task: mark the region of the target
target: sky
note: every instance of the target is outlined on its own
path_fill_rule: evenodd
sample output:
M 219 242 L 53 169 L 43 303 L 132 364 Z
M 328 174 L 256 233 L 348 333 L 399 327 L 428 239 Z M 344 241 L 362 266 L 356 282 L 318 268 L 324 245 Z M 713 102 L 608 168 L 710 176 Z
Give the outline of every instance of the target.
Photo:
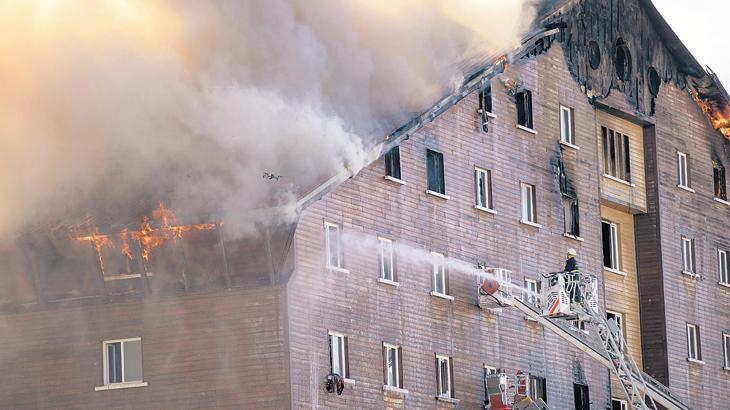
M 709 66 L 715 72 L 726 87 L 730 86 L 730 55 L 727 45 L 729 37 L 727 33 L 727 17 L 730 13 L 730 3 L 723 0 L 694 0 L 690 2 L 674 0 L 653 0 L 654 4 L 678 36 L 703 67 Z

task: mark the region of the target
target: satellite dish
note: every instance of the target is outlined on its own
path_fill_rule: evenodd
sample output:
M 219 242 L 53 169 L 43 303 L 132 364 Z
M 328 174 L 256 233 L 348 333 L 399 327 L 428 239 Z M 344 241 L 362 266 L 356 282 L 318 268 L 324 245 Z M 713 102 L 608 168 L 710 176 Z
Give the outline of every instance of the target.
M 336 393 L 337 395 L 341 395 L 344 389 L 344 378 L 338 374 L 332 373 L 327 375 L 326 388 L 327 393 Z

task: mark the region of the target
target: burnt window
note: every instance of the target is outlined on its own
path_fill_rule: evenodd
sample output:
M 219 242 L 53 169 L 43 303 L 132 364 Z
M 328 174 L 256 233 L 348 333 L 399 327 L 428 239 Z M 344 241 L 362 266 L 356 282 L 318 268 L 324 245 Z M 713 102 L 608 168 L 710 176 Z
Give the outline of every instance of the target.
M 479 94 L 479 105 L 480 113 L 492 113 L 492 97 L 491 84 L 487 83 Z
M 428 190 L 434 192 L 441 194 L 445 194 L 444 172 L 443 159 L 443 154 L 431 150 L 427 150 L 427 168 Z
M 579 220 L 579 213 L 578 200 L 565 195 L 563 195 L 564 221 L 564 232 L 569 235 L 578 238 L 580 237 Z
M 576 410 L 590 410 L 589 389 L 587 385 L 579 384 L 574 384 L 574 401 Z
M 617 39 L 614 55 L 614 64 L 616 72 L 618 78 L 624 81 L 628 80 L 630 78 L 632 70 L 632 65 L 631 54 L 628 47 L 622 39 Z
M 648 89 L 652 96 L 656 97 L 658 95 L 660 86 L 661 84 L 661 80 L 658 73 L 654 67 L 649 67 L 647 74 L 647 81 Z
M 599 68 L 601 61 L 601 53 L 599 45 L 596 41 L 590 41 L 588 45 L 588 59 L 590 67 L 595 70 Z
M 531 91 L 525 90 L 515 94 L 515 97 L 517 109 L 517 121 L 518 125 L 531 129 L 533 129 L 532 102 Z
M 389 151 L 384 155 L 386 176 L 388 176 L 400 180 L 401 178 L 400 157 L 399 150 L 399 146 L 395 146 Z
M 621 180 L 627 182 L 631 182 L 630 148 L 629 141 L 629 136 L 627 135 L 606 127 L 602 127 L 603 169 L 604 167 L 604 174 Z
M 726 180 L 725 167 L 720 163 L 716 161 L 713 161 L 713 177 L 714 197 L 726 201 L 727 201 Z

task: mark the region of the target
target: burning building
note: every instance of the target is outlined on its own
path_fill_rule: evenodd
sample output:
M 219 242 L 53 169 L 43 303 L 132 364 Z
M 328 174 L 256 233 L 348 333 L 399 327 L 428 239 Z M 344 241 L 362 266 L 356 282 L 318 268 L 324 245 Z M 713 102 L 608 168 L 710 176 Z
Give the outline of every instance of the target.
M 183 158 L 153 169 L 164 175 L 182 175 L 193 187 L 181 197 L 178 185 L 142 183 L 139 191 L 161 197 L 129 203 L 112 192 L 87 213 L 68 212 L 28 224 L 0 244 L 0 407 L 271 408 L 332 407 L 363 408 L 484 408 L 490 405 L 484 380 L 498 369 L 518 369 L 527 374 L 529 395 L 555 408 L 628 408 L 616 378 L 591 356 L 515 309 L 479 306 L 477 266 L 500 267 L 502 286 L 527 300 L 538 290 L 540 274 L 561 269 L 566 248 L 576 248 L 581 269 L 597 276 L 601 313 L 615 320 L 638 367 L 670 389 L 666 395 L 693 408 L 722 409 L 730 390 L 730 336 L 728 267 L 730 207 L 726 193 L 725 167 L 730 160 L 726 93 L 716 76 L 699 65 L 648 0 L 544 1 L 522 42 L 508 53 L 465 61 L 459 85 L 431 98 L 429 109 L 399 123 L 385 139 L 348 150 L 339 145 L 325 153 L 348 164 L 337 173 L 316 173 L 318 180 L 297 179 L 295 188 L 240 191 L 234 198 L 253 196 L 255 205 L 238 211 L 230 196 L 196 199 L 200 168 L 185 171 Z M 313 163 L 287 172 L 256 168 L 249 186 L 281 186 L 308 169 L 331 170 Z M 220 178 L 222 192 L 235 177 L 224 169 L 251 170 L 225 156 L 221 166 L 204 168 Z M 576 338 L 590 338 L 596 330 L 577 321 L 571 330 Z M 327 387 L 333 373 L 343 378 L 341 395 Z M 351 137 L 335 120 L 323 130 Z M 298 130 L 307 129 L 304 113 L 292 119 Z M 90 191 L 98 196 L 112 179 L 105 178 Z M 173 145 L 171 158 L 181 158 Z M 226 150 L 204 144 L 198 148 Z

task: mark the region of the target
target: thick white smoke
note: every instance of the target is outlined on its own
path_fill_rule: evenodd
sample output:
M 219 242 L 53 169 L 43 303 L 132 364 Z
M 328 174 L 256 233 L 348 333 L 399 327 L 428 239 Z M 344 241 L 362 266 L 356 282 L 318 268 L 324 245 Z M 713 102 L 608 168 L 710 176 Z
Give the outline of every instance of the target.
M 435 101 L 463 78 L 465 62 L 487 57 L 516 45 L 523 28 L 530 26 L 524 1 L 472 0 L 317 0 L 223 1 L 145 0 L 54 1 L 4 0 L 0 6 L 0 122 L 0 236 L 7 236 L 33 223 L 62 222 L 88 214 L 101 221 L 128 223 L 161 199 L 184 215 L 215 213 L 233 221 L 251 209 L 284 204 L 348 164 L 355 169 L 363 165 L 366 149 L 397 125 Z M 262 179 L 265 172 L 282 178 Z

